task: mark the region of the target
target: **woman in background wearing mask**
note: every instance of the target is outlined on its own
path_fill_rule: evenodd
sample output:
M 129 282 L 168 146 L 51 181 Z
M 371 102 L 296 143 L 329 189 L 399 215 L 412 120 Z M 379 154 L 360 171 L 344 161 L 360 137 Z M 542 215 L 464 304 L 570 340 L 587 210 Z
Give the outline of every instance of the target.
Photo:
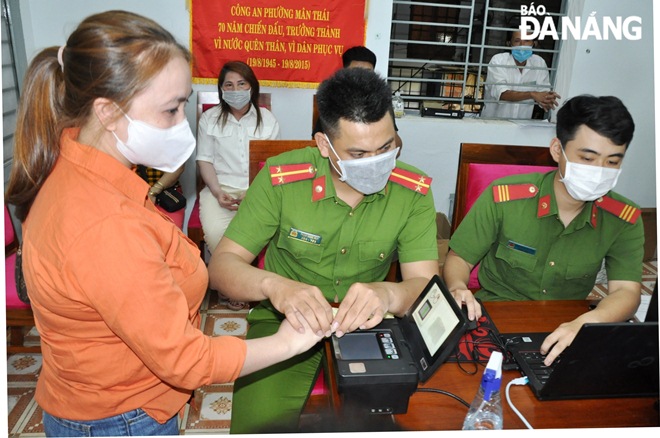
M 306 351 L 320 340 L 310 329 L 301 334 L 284 321 L 279 331 L 268 339 L 246 340 L 230 337 L 206 337 L 199 329 L 199 308 L 207 290 L 208 274 L 195 245 L 169 220 L 160 213 L 148 197 L 149 185 L 132 170 L 137 163 L 171 173 L 180 167 L 194 151 L 195 141 L 183 111 L 191 91 L 190 54 L 165 29 L 149 19 L 124 11 L 109 11 L 85 18 L 63 46 L 44 49 L 32 61 L 26 74 L 18 113 L 14 160 L 6 200 L 16 206 L 16 216 L 22 221 L 23 271 L 42 344 L 43 366 L 37 383 L 36 399 L 42 410 L 46 436 L 129 435 L 178 435 L 177 416 L 196 389 L 203 385 L 226 382 Z
M 482 118 L 531 119 L 534 105 L 539 105 L 545 112 L 557 107 L 557 100 L 561 97 L 551 90 L 547 65 L 543 58 L 533 53 L 533 48 L 537 42 L 533 40 L 522 40 L 520 31 L 509 31 L 506 44 L 511 47 L 511 51 L 494 55 L 488 65 L 484 99 L 487 101 L 481 113 Z
M 273 114 L 267 108 L 260 108 L 258 103 L 260 88 L 259 83 L 252 69 L 242 61 L 230 61 L 225 64 L 219 73 L 218 82 L 219 104 L 203 113 L 199 121 L 197 139 L 198 143 L 196 160 L 205 186 L 200 193 L 200 218 L 208 250 L 212 253 L 222 237 L 230 222 L 235 215 L 248 187 L 249 161 L 249 140 L 279 139 L 279 125 Z M 231 310 L 239 310 L 245 307 L 246 303 L 230 300 L 227 305 Z

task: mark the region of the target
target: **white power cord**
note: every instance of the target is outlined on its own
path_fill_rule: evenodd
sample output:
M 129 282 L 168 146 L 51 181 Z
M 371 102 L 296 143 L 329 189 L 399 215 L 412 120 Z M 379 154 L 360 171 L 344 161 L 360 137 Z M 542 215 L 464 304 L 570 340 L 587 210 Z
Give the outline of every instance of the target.
M 522 421 L 528 429 L 534 429 L 529 423 L 514 405 L 510 400 L 509 391 L 511 385 L 526 385 L 529 381 L 527 377 L 523 376 L 524 377 L 517 378 L 512 380 L 507 384 L 505 392 L 507 402 L 512 409 Z

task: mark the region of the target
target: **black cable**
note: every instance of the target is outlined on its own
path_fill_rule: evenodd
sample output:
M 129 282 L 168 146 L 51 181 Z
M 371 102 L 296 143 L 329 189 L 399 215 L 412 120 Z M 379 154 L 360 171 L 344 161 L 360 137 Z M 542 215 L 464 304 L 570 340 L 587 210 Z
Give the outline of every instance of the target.
M 472 360 L 464 361 L 458 360 L 458 345 L 456 348 L 457 363 L 460 369 L 465 373 L 469 375 L 473 375 L 477 373 L 479 369 L 479 365 L 485 366 L 493 349 L 501 352 L 506 359 L 510 354 L 497 332 L 488 327 L 480 327 L 487 332 L 486 336 L 474 340 L 468 339 L 466 336 L 463 341 L 465 348 L 472 357 Z M 475 367 L 474 371 L 467 370 L 463 367 L 462 363 L 473 363 Z M 487 352 L 480 351 L 480 346 L 490 346 Z
M 478 362 L 474 361 L 474 351 L 469 348 L 469 343 L 466 337 L 465 339 L 464 337 L 463 342 L 465 345 L 466 350 L 470 351 L 473 357 L 473 360 L 469 361 L 461 361 L 459 358 L 460 353 L 459 350 L 458 344 L 455 348 L 456 363 L 461 371 L 468 375 L 473 375 L 477 374 L 478 370 Z M 474 371 L 469 371 L 465 369 L 462 364 L 464 363 L 470 363 L 474 364 Z
M 419 388 L 418 387 L 417 392 L 423 392 L 436 393 L 448 396 L 452 398 L 453 398 L 461 403 L 465 406 L 469 408 L 470 404 L 458 396 L 450 392 L 434 388 Z

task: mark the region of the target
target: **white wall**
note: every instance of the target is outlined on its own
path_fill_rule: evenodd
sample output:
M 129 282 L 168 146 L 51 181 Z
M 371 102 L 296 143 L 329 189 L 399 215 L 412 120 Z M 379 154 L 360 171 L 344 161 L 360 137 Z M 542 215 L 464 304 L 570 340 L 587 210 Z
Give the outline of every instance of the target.
M 576 0 L 570 6 L 585 16 L 596 10 L 598 16 L 637 15 L 643 17 L 643 39 L 639 41 L 581 41 L 576 43 L 562 60 L 560 76 L 566 79 L 559 90 L 563 100 L 581 93 L 616 95 L 624 101 L 634 117 L 637 128 L 617 187 L 618 191 L 644 207 L 656 207 L 654 104 L 653 99 L 653 17 L 652 0 Z M 401 159 L 424 170 L 434 178 L 433 187 L 436 210 L 449 213 L 449 195 L 454 192 L 459 146 L 461 142 L 482 142 L 547 146 L 554 133 L 551 127 L 527 126 L 505 121 L 428 119 L 410 114 L 397 122 L 404 145 Z M 20 2 L 25 36 L 26 51 L 29 59 L 39 50 L 47 46 L 63 44 L 67 36 L 83 18 L 92 13 L 110 9 L 125 9 L 145 15 L 159 22 L 185 44 L 189 42 L 189 16 L 186 10 L 186 0 L 25 0 Z M 310 138 L 312 127 L 312 101 L 315 90 L 264 87 L 263 91 L 272 93 L 272 109 L 281 124 L 282 138 L 299 139 Z M 371 0 L 368 11 L 366 45 L 376 53 L 378 58 L 377 70 L 385 77 L 387 70 L 392 0 Z M 192 158 L 187 164 L 182 182 L 190 201 L 194 196 L 194 162 Z M 195 100 L 193 97 L 186 111 L 193 126 L 195 121 Z M 194 90 L 216 90 L 215 86 L 195 85 Z

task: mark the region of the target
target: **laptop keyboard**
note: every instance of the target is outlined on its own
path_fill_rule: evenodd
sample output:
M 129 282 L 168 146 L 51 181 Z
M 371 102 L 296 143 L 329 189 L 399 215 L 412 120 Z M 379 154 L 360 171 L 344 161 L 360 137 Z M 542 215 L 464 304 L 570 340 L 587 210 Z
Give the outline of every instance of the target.
M 561 361 L 561 355 L 556 358 L 550 366 L 546 366 L 543 362 L 546 356 L 537 351 L 525 351 L 520 353 L 523 359 L 530 367 L 539 381 L 543 384 L 548 380 L 553 371 L 555 366 Z

